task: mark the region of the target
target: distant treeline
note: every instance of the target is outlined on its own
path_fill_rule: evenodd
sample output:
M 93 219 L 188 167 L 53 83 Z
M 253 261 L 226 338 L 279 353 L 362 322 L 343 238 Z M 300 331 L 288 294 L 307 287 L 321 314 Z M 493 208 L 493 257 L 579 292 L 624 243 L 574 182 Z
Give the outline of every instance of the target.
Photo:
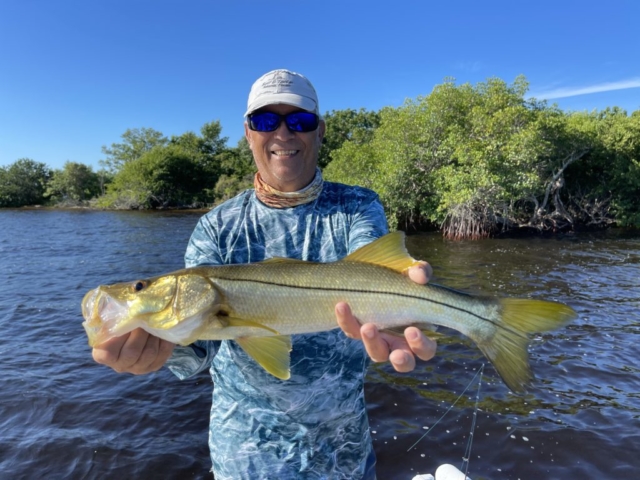
M 386 107 L 377 112 L 352 109 L 333 111 L 325 115 L 327 129 L 319 161 L 327 180 L 365 186 L 379 193 L 392 225 L 407 228 L 440 228 L 448 238 L 478 238 L 523 228 L 541 231 L 563 231 L 582 228 L 601 228 L 613 225 L 640 227 L 640 109 L 629 114 L 617 106 L 594 112 L 566 112 L 535 99 L 524 99 L 529 85 L 524 77 L 518 77 L 511 86 L 498 78 L 474 85 L 457 85 L 450 79 L 435 87 L 430 95 L 408 100 L 399 108 Z M 21 159 L 9 166 L 0 168 L 0 207 L 17 207 L 38 204 L 56 206 L 87 206 L 99 208 L 136 209 L 212 206 L 251 186 L 255 167 L 246 139 L 229 148 L 218 120 L 205 124 L 199 134 L 189 132 L 169 138 L 151 128 L 128 129 L 122 136 L 122 141 L 102 148 L 104 157 L 97 172 L 83 163 L 67 162 L 60 171 L 30 159 Z

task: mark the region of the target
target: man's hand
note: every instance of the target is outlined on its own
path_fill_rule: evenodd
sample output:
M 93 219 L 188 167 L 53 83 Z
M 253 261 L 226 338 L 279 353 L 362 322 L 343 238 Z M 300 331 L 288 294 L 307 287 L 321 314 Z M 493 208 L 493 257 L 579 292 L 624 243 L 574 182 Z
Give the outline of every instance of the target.
M 138 375 L 149 373 L 159 370 L 172 354 L 175 344 L 151 335 L 139 328 L 129 333 L 119 337 L 113 338 L 93 348 L 93 357 L 96 362 L 110 367 L 119 373 L 130 373 Z
M 413 370 L 416 364 L 415 357 L 425 360 L 429 360 L 435 355 L 436 343 L 425 336 L 417 327 L 407 327 L 404 332 L 406 337 L 402 338 L 393 335 L 379 332 L 375 325 L 369 324 L 360 325 L 359 321 L 352 313 L 348 303 L 341 302 L 336 305 L 335 311 L 338 323 L 347 336 L 356 339 L 362 339 L 367 352 L 374 362 L 383 362 L 389 360 L 396 371 L 401 372 L 408 372 Z M 421 261 L 420 264 L 410 268 L 407 273 L 410 278 L 417 283 L 426 284 L 432 274 L 432 270 L 429 264 Z

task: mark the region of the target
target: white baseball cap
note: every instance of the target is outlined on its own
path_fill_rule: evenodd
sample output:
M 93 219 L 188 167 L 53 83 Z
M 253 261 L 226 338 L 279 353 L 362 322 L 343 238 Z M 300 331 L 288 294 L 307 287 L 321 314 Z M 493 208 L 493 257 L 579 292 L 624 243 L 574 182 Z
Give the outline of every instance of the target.
M 245 117 L 257 110 L 267 105 L 282 104 L 294 106 L 319 115 L 319 105 L 316 91 L 310 81 L 302 75 L 285 69 L 278 69 L 266 73 L 253 83 L 248 99 L 247 108 Z

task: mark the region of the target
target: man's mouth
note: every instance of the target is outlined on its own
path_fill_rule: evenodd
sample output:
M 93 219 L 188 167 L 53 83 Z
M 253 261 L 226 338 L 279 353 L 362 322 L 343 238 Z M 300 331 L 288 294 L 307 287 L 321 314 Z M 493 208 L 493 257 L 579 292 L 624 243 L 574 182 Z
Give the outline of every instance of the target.
M 298 153 L 300 151 L 298 150 L 275 150 L 271 151 L 271 153 L 276 156 L 292 156 Z

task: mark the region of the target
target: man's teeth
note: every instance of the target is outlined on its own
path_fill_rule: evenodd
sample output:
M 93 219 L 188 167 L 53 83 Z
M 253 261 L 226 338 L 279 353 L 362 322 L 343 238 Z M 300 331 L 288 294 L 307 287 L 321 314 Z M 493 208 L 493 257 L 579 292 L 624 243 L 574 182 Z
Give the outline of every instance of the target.
M 297 150 L 276 150 L 278 151 L 273 151 L 274 154 L 278 156 L 291 156 L 296 154 L 297 152 Z

